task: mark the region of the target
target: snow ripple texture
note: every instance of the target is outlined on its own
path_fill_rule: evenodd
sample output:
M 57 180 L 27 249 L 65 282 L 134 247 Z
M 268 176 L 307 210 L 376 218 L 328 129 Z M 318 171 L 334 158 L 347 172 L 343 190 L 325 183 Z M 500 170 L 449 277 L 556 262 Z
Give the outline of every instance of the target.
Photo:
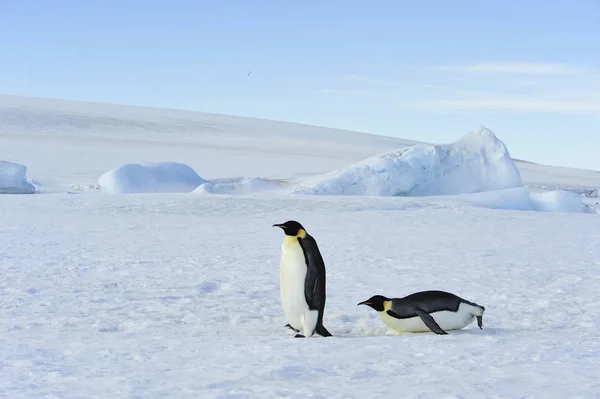
M 327 197 L 279 198 L 208 197 L 172 194 L 112 196 L 66 195 L 1 196 L 3 206 L 0 287 L 0 398 L 226 398 L 255 397 L 376 398 L 402 397 L 413 398 L 595 398 L 600 390 L 597 372 L 600 360 L 600 342 L 597 329 L 600 310 L 598 241 L 600 230 L 596 215 L 493 210 L 449 201 L 402 198 Z M 299 220 L 318 241 L 327 265 L 327 304 L 324 322 L 335 337 L 299 340 L 286 328 L 279 299 L 278 261 L 281 232 L 270 225 L 292 218 Z M 373 311 L 355 304 L 374 294 L 401 296 L 424 289 L 445 289 L 487 306 L 483 331 L 473 325 L 444 337 L 428 333 L 397 335 L 384 326 Z

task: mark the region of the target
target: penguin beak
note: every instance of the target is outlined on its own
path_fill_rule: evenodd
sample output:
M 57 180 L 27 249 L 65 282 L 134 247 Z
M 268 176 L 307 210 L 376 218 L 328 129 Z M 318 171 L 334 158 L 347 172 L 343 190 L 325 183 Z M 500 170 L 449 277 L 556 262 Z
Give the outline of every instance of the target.
M 371 303 L 367 301 L 364 301 L 357 304 L 357 306 L 362 305 L 371 305 Z
M 284 229 L 287 227 L 282 224 L 273 224 L 272 228 L 273 227 L 280 227 L 280 228 Z

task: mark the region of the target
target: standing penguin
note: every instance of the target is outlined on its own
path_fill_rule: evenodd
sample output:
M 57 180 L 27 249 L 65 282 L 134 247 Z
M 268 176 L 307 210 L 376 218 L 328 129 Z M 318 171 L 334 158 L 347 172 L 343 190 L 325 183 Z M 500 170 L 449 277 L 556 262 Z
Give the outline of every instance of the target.
M 361 302 L 357 305 L 367 305 L 376 310 L 384 324 L 399 332 L 418 332 L 431 331 L 439 335 L 447 334 L 446 330 L 459 330 L 471 323 L 476 317 L 479 328 L 482 329 L 482 319 L 485 307 L 461 298 L 454 294 L 442 291 L 424 291 L 412 294 L 402 298 L 391 299 L 380 295 L 376 295 L 365 301 Z
M 279 227 L 286 233 L 281 249 L 280 264 L 280 294 L 288 327 L 297 333 L 296 338 L 311 337 L 315 332 L 322 336 L 327 337 L 331 335 L 323 324 L 323 318 L 326 296 L 325 266 L 316 242 L 314 238 L 308 234 L 301 224 L 296 221 L 291 220 L 281 224 L 274 224 L 273 227 Z

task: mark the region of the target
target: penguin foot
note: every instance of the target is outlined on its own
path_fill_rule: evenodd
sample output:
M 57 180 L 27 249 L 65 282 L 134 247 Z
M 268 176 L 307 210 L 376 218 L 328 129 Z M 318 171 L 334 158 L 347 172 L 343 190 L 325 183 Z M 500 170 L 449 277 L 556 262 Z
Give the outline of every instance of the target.
M 305 336 L 301 334 L 296 334 L 294 338 L 305 338 Z
M 294 328 L 289 324 L 287 324 L 283 327 L 285 328 L 286 327 L 296 332 L 296 333 L 300 333 L 298 332 L 300 331 Z
M 324 337 L 330 337 L 333 335 L 322 325 L 317 325 L 316 328 L 316 332 L 320 335 Z
M 479 328 L 482 329 L 482 316 L 476 316 L 477 322 Z

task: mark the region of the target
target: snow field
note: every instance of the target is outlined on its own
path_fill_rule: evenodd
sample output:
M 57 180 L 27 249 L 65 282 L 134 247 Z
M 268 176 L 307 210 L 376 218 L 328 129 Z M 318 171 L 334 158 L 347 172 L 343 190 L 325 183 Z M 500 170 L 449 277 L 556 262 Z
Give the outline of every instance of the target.
M 472 134 L 450 145 L 406 148 L 415 142 L 323 128 L 199 113 L 0 96 L 0 157 L 24 164 L 42 196 L 0 195 L 0 397 L 15 398 L 295 398 L 300 396 L 322 398 L 598 398 L 600 343 L 597 327 L 600 311 L 598 243 L 600 228 L 595 215 L 582 214 L 593 209 L 594 198 L 585 198 L 586 208 L 574 193 L 600 188 L 600 173 L 509 161 L 504 146 Z M 298 340 L 286 329 L 279 297 L 279 252 L 283 234 L 271 224 L 298 219 L 317 240 L 327 266 L 327 300 L 324 323 L 335 337 Z M 474 324 L 443 337 L 431 333 L 398 335 L 386 328 L 373 311 L 355 304 L 377 293 L 398 297 L 426 289 L 444 289 L 486 306 L 483 331 Z M 301 195 L 294 189 L 312 179 L 355 192 L 349 195 Z M 97 182 L 108 170 L 106 187 L 116 187 L 115 191 L 149 191 L 153 194 L 97 195 Z M 417 181 L 419 197 L 386 197 L 400 181 L 407 187 Z M 158 170 L 176 162 L 166 186 Z M 164 193 L 175 180 L 184 193 Z M 343 171 L 344 180 L 330 180 L 332 170 Z M 517 167 L 523 184 L 516 184 L 511 165 Z M 135 161 L 141 167 L 118 168 Z M 146 167 L 159 160 L 161 167 Z
M 50 397 L 197 397 L 210 398 L 311 396 L 333 398 L 391 397 L 401 391 L 409 398 L 458 397 L 467 398 L 496 397 L 592 398 L 600 389 L 596 376 L 600 347 L 596 326 L 600 308 L 597 242 L 600 238 L 600 227 L 591 215 L 490 210 L 438 199 L 341 197 L 263 198 L 192 196 L 174 194 L 138 195 L 123 196 L 60 195 L 0 197 L 5 207 L 0 285 L 0 338 L 2 370 L 0 396 L 13 398 Z M 271 224 L 291 219 L 299 220 L 317 240 L 327 265 L 327 301 L 324 323 L 335 337 L 298 340 L 286 329 L 278 293 L 278 259 L 282 236 Z M 397 335 L 384 326 L 373 311 L 355 305 L 375 293 L 398 297 L 424 289 L 443 289 L 486 306 L 483 331 L 474 325 L 444 337 L 426 334 Z

